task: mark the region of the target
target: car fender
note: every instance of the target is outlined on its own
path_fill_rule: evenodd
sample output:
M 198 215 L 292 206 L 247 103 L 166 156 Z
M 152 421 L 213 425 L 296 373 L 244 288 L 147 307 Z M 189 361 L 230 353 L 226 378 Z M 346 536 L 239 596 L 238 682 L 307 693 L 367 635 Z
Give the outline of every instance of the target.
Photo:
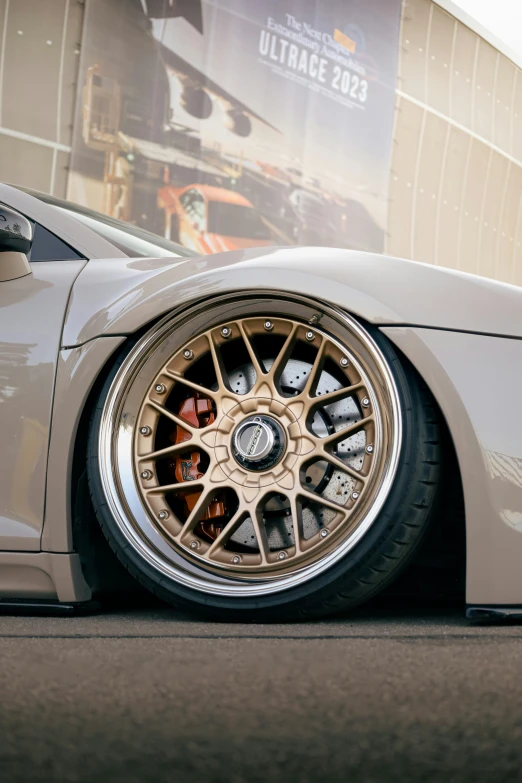
M 522 290 L 517 287 L 456 271 L 396 258 L 354 251 L 319 248 L 257 248 L 181 259 L 96 259 L 89 262 L 76 281 L 64 328 L 62 343 L 64 347 L 79 346 L 97 337 L 131 334 L 164 314 L 195 302 L 228 292 L 267 290 L 299 294 L 332 303 L 375 325 L 410 325 L 515 337 L 522 337 Z

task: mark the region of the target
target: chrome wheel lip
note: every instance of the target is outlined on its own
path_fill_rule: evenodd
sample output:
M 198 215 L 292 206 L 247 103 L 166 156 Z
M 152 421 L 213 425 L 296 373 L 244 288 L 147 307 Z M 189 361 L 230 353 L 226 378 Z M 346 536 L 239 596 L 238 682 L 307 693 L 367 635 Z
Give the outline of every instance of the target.
M 127 542 L 144 561 L 163 576 L 187 588 L 210 594 L 233 597 L 252 597 L 284 591 L 318 576 L 340 560 L 358 544 L 372 526 L 381 510 L 393 484 L 402 447 L 402 418 L 398 392 L 393 376 L 380 349 L 371 336 L 352 317 L 336 308 L 304 297 L 267 291 L 217 296 L 211 303 L 205 302 L 166 317 L 146 334 L 126 357 L 112 383 L 102 412 L 98 441 L 100 475 L 103 491 L 115 523 Z M 276 305 L 311 308 L 312 313 L 324 314 L 354 332 L 370 353 L 385 384 L 389 399 L 389 411 L 392 427 L 391 445 L 386 473 L 369 509 L 355 530 L 334 549 L 319 559 L 282 576 L 277 574 L 266 576 L 261 579 L 238 577 L 203 570 L 198 562 L 178 553 L 163 536 L 152 522 L 142 506 L 132 466 L 124 457 L 132 453 L 133 432 L 136 418 L 121 409 L 128 391 L 139 377 L 148 359 L 156 348 L 198 315 L 216 313 L 225 306 L 239 309 L 247 302 L 262 305 L 266 297 L 266 312 Z

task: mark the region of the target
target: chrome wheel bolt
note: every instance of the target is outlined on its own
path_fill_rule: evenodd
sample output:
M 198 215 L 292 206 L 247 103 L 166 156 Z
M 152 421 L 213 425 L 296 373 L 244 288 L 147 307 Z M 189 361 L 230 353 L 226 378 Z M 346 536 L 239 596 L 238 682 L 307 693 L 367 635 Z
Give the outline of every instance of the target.
M 141 472 L 141 478 L 145 480 L 148 480 L 152 478 L 152 472 L 149 470 L 145 470 Z
M 221 335 L 226 338 L 229 338 L 231 334 L 231 329 L 228 327 L 223 327 L 221 331 Z
M 159 383 L 155 385 L 155 392 L 158 394 L 164 394 L 166 390 L 165 384 Z
M 364 407 L 368 407 L 370 403 L 370 402 L 369 398 L 365 397 L 362 401 L 362 406 Z
M 344 357 L 340 359 L 340 365 L 343 367 L 347 367 L 349 364 L 348 358 Z
M 321 538 L 326 538 L 328 534 L 328 530 L 324 529 L 322 529 L 320 533 Z
M 273 324 L 271 321 L 267 320 L 264 324 L 264 326 L 265 330 L 269 331 L 273 329 Z
M 355 491 L 353 491 L 351 496 L 353 500 L 357 500 L 359 496 L 359 493 Z
M 306 332 L 306 339 L 309 341 L 313 341 L 315 337 L 315 335 L 313 331 L 310 331 Z
M 195 550 L 199 547 L 199 543 L 197 541 L 193 540 L 190 544 L 190 548 L 194 550 Z
M 142 426 L 140 429 L 140 433 L 145 436 L 147 436 L 151 434 L 151 428 L 147 426 Z
M 186 349 L 183 353 L 184 358 L 187 360 L 189 360 L 193 358 L 194 357 L 194 353 L 192 350 L 188 349 Z
M 278 556 L 279 560 L 284 560 L 286 557 L 286 553 L 282 551 L 283 552 L 280 552 Z
M 241 562 L 241 558 L 239 555 L 235 555 L 232 559 L 231 562 L 234 564 L 238 564 Z
M 164 510 L 163 510 L 158 513 L 158 517 L 160 520 L 164 520 L 168 518 L 169 514 L 168 511 Z
M 368 454 L 372 454 L 374 450 L 374 446 L 371 444 L 370 444 L 366 447 L 366 451 Z

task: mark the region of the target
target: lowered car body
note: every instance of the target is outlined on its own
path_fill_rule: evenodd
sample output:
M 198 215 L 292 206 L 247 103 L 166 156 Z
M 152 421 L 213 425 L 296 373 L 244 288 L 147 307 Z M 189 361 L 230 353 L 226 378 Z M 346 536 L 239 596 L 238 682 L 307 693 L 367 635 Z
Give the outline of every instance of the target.
M 408 493 L 408 475 L 419 469 L 404 463 L 407 448 L 415 449 L 416 431 L 424 431 L 426 474 L 414 476 L 427 492 L 413 503 L 423 520 L 446 493 L 445 452 L 429 428 L 445 429 L 456 456 L 455 471 L 464 496 L 466 544 L 466 601 L 470 606 L 515 607 L 522 605 L 522 419 L 519 402 L 522 383 L 522 293 L 518 288 L 453 271 L 384 256 L 320 248 L 251 248 L 208 256 L 184 256 L 166 247 L 153 258 L 101 233 L 66 208 L 8 186 L 0 186 L 0 203 L 18 212 L 67 247 L 72 258 L 30 261 L 31 273 L 0 282 L 1 397 L 0 420 L 4 434 L 0 476 L 0 594 L 3 600 L 89 601 L 95 587 L 81 541 L 78 481 L 87 462 L 95 515 L 113 547 L 134 576 L 142 569 L 148 587 L 166 582 L 181 602 L 199 603 L 219 613 L 240 609 L 256 617 L 250 593 L 269 615 L 274 606 L 313 606 L 313 589 L 327 591 L 327 581 L 362 567 L 357 558 L 385 513 L 391 515 L 398 480 Z M 205 458 L 189 480 L 202 488 L 200 500 L 191 500 L 171 467 L 168 481 L 154 462 L 142 464 L 149 447 L 139 440 L 141 430 L 156 432 L 156 449 L 184 457 L 183 423 Z M 240 434 L 253 416 L 251 449 L 262 431 L 270 443 L 262 469 L 242 450 Z M 166 410 L 162 399 L 184 388 L 183 398 L 209 414 L 192 429 L 181 402 Z M 204 368 L 219 353 L 210 381 L 186 371 L 187 363 L 197 359 Z M 343 450 L 336 416 L 361 439 Z M 303 373 L 317 371 L 322 350 L 325 385 L 307 385 Z M 199 503 L 213 474 L 217 476 L 208 496 L 211 505 L 197 517 L 190 503 Z M 295 345 L 278 383 L 272 377 L 290 340 Z M 332 413 L 318 407 L 321 393 L 346 404 Z M 178 428 L 161 443 L 160 431 L 166 418 Z M 349 487 L 350 499 L 337 500 L 332 485 Z M 241 363 L 227 347 L 229 338 L 242 348 Z M 273 506 L 255 518 L 264 492 Z M 425 412 L 411 420 L 407 400 Z M 235 534 L 241 530 L 257 537 L 253 545 Z M 406 537 L 398 542 L 415 550 L 417 542 Z M 227 524 L 237 530 L 225 541 Z

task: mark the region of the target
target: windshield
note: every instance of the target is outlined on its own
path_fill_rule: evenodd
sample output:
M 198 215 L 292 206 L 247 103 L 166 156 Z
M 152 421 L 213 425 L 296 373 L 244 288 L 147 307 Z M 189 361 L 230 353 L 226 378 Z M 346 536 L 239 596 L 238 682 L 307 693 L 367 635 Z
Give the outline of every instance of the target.
M 208 201 L 208 229 L 209 233 L 233 237 L 260 240 L 270 240 L 271 236 L 267 226 L 254 208 L 217 201 Z
M 127 223 L 89 209 L 38 192 L 23 188 L 19 188 L 42 201 L 66 213 L 83 223 L 113 245 L 130 257 L 176 257 L 197 255 L 193 251 L 134 225 Z

